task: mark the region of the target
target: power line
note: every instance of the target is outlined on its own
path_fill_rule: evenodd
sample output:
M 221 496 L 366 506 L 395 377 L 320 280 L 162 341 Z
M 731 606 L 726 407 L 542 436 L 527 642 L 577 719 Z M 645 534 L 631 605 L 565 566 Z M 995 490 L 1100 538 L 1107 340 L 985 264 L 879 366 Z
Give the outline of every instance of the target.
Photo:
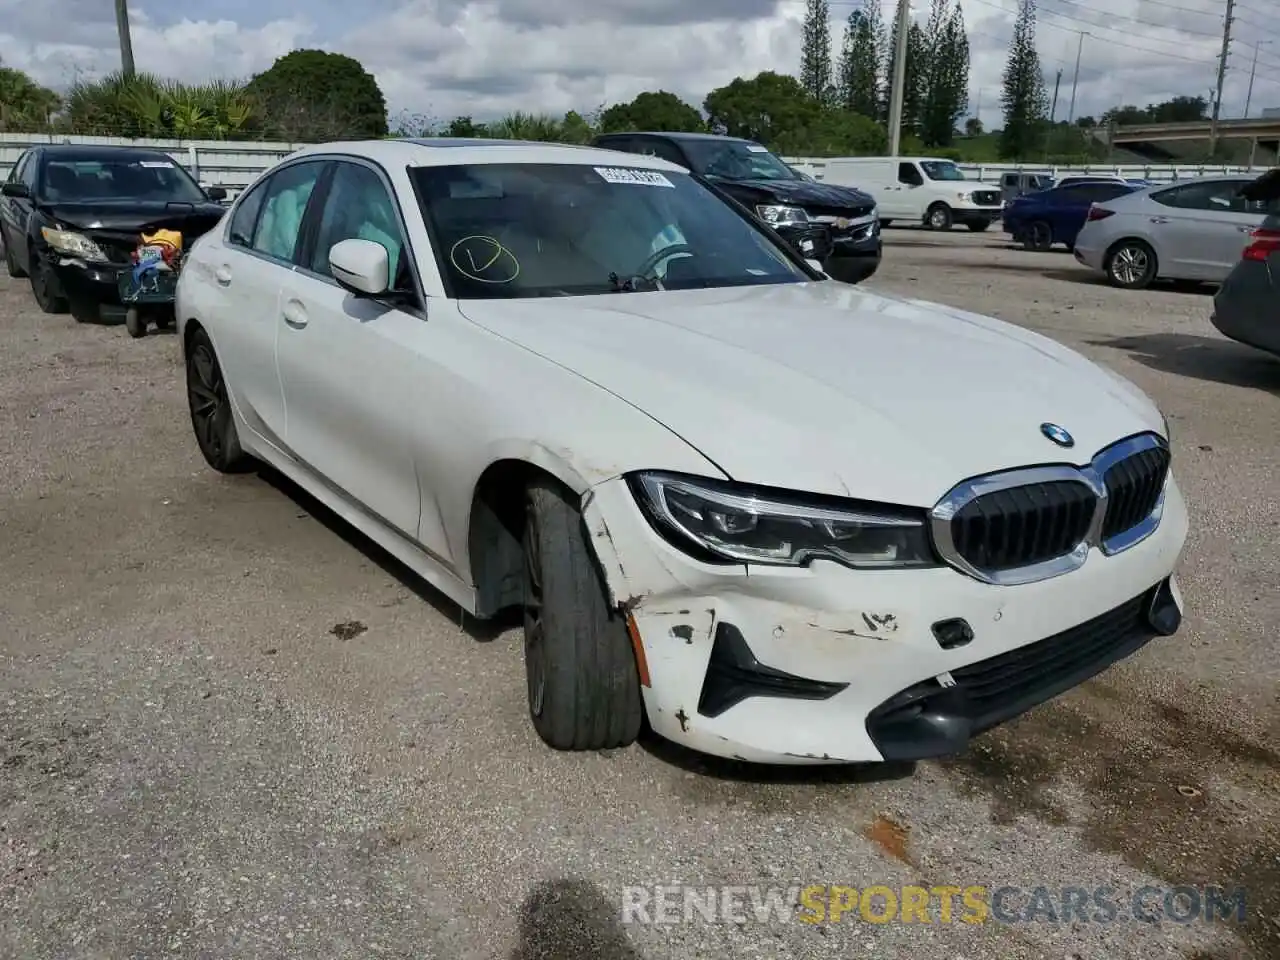
M 1122 42 L 1103 35 L 1095 34 L 1090 29 L 1090 35 L 1100 42 L 1154 56 L 1205 66 L 1210 62 L 1204 59 L 1190 57 L 1165 51 Z M 1110 29 L 1105 26 L 1071 17 L 1067 15 L 1059 14 L 1054 11 L 1038 10 L 1038 14 L 1060 17 L 1070 21 L 1079 22 L 1096 30 Z M 1015 12 L 992 0 L 968 0 L 968 2 L 976 2 L 1008 14 L 1014 14 Z M 1045 22 L 1038 25 L 1071 32 L 1080 32 L 1072 28 L 1052 22 Z

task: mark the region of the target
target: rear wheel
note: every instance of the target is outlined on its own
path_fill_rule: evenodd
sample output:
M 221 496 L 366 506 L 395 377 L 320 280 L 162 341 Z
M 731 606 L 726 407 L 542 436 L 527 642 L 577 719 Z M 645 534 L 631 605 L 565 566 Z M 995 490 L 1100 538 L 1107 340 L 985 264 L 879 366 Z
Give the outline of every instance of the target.
M 1144 289 L 1157 277 L 1157 262 L 1155 253 L 1148 244 L 1140 240 L 1124 240 L 1117 244 L 1108 252 L 1104 266 L 1109 282 L 1114 286 L 1127 289 Z
M 1024 245 L 1027 250 L 1042 252 L 1052 249 L 1053 239 L 1052 228 L 1050 224 L 1044 221 L 1034 221 L 1027 227 L 1024 239 Z
M 49 264 L 33 251 L 31 258 L 30 282 L 33 296 L 41 311 L 48 314 L 61 314 L 67 311 L 68 303 Z
M 252 466 L 252 460 L 240 447 L 225 381 L 211 341 L 204 329 L 195 329 L 186 352 L 186 378 L 191 422 L 201 454 L 212 468 L 223 473 L 242 472 Z
M 969 221 L 966 225 L 971 232 L 984 232 L 989 228 L 990 223 L 986 221 Z
M 556 750 L 593 750 L 623 747 L 633 742 L 640 732 L 643 714 L 638 668 L 623 615 L 610 608 L 602 579 L 587 541 L 582 516 L 564 489 L 550 481 L 533 483 L 528 492 L 524 540 L 524 642 L 529 710 L 533 726 L 543 741 Z

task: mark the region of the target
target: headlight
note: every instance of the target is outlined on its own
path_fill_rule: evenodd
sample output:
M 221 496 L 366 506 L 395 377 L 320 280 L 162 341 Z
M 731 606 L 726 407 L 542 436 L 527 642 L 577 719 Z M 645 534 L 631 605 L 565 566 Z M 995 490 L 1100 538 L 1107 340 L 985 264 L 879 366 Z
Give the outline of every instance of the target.
M 867 505 L 760 492 L 737 485 L 712 480 L 659 473 L 639 473 L 627 477 L 635 497 L 650 521 L 665 538 L 697 555 L 707 555 L 711 562 L 733 562 L 800 567 L 815 559 L 828 559 L 854 568 L 890 568 L 936 566 L 922 512 L 894 506 Z
M 42 235 L 45 241 L 56 251 L 64 255 L 91 261 L 106 262 L 108 258 L 96 243 L 82 234 L 60 230 L 49 227 L 42 227 Z
M 801 208 L 781 205 L 758 205 L 755 210 L 761 218 L 772 225 L 778 225 L 794 223 L 809 223 L 809 218 L 805 210 Z
M 971 192 L 957 192 L 957 197 L 960 201 L 964 202 L 968 202 L 972 201 L 973 195 Z

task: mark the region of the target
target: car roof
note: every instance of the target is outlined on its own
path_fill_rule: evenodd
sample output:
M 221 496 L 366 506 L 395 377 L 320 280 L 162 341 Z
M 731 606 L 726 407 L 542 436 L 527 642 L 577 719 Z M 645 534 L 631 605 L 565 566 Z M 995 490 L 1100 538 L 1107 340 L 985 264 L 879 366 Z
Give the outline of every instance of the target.
M 160 158 L 172 161 L 171 156 L 163 150 L 122 145 L 103 145 L 93 144 L 89 145 L 69 144 L 41 144 L 37 149 L 46 157 L 52 159 L 73 159 L 85 161 L 102 161 L 128 159 L 149 159 Z
M 471 164 L 509 163 L 520 164 L 572 164 L 610 166 L 619 166 L 619 153 L 607 148 L 531 141 L 441 137 L 437 138 L 398 138 L 339 142 L 310 145 L 290 154 L 288 160 L 304 156 L 339 154 L 363 158 L 388 166 L 426 167 Z M 687 174 L 686 168 L 657 157 L 627 154 L 626 167 Z

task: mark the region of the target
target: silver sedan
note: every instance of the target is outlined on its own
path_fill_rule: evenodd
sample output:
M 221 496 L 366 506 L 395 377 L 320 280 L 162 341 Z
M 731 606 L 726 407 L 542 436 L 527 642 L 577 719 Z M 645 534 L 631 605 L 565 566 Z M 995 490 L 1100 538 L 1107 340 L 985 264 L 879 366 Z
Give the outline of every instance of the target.
M 1250 201 L 1241 196 L 1239 190 L 1257 178 L 1245 175 L 1197 178 L 1137 191 L 1094 205 L 1076 241 L 1073 254 L 1080 263 L 1105 273 L 1112 286 L 1140 289 L 1159 279 L 1195 282 L 1221 283 L 1239 260 L 1253 233 L 1277 202 Z

